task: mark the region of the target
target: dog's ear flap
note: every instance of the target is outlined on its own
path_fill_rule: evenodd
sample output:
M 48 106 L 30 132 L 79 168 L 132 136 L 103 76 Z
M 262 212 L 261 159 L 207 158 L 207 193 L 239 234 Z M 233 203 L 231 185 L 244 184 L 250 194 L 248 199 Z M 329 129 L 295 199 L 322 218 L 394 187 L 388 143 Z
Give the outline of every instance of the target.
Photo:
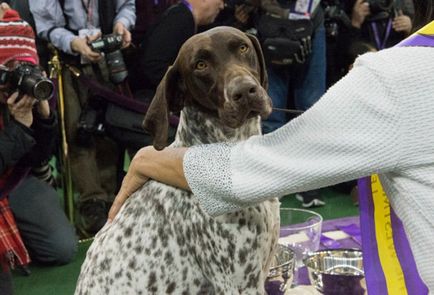
M 260 68 L 261 85 L 264 89 L 268 90 L 268 77 L 266 68 L 265 59 L 263 54 L 262 49 L 258 40 L 254 35 L 247 33 L 246 34 L 249 39 L 250 39 L 254 46 L 258 60 Z
M 157 88 L 156 92 L 147 111 L 142 125 L 146 132 L 148 132 L 153 138 L 153 145 L 155 149 L 160 150 L 164 149 L 167 145 L 168 141 L 169 123 L 169 111 L 179 111 L 183 102 L 183 97 L 182 92 L 179 88 L 179 80 L 180 76 L 176 61 L 175 61 L 174 65 L 170 66 Z

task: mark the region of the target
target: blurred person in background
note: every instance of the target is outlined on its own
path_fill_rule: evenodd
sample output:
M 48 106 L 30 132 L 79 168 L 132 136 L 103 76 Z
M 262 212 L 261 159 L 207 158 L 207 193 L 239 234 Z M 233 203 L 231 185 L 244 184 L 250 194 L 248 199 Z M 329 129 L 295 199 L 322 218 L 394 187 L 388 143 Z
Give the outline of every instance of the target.
M 74 188 L 78 193 L 78 209 L 80 216 L 79 228 L 84 236 L 94 235 L 105 223 L 109 206 L 117 188 L 117 175 L 121 156 L 116 143 L 105 135 L 103 131 L 98 129 L 98 123 L 92 118 L 100 116 L 103 110 L 103 102 L 92 99 L 90 90 L 79 83 L 72 72 L 65 66 L 62 73 L 64 84 L 66 133 L 68 142 L 72 176 Z M 114 88 L 113 84 L 109 81 L 106 61 L 102 54 L 91 49 L 89 44 L 104 35 L 113 34 L 122 36 L 122 47 L 128 47 L 131 41 L 130 28 L 134 26 L 136 18 L 134 0 L 109 0 L 105 1 L 85 0 L 60 1 L 56 0 L 29 1 L 30 10 L 34 18 L 38 36 L 54 45 L 60 52 L 62 61 L 66 64 L 77 68 L 85 75 L 94 79 L 108 87 Z M 89 132 L 87 128 L 94 130 Z M 97 126 L 87 126 L 93 124 Z
M 304 63 L 300 64 L 295 63 L 291 65 L 276 65 L 269 63 L 267 67 L 269 83 L 268 93 L 272 100 L 274 108 L 287 109 L 293 105 L 297 110 L 304 111 L 310 108 L 324 93 L 326 89 L 326 44 L 324 22 L 324 12 L 318 1 L 310 1 L 312 3 L 311 13 L 305 13 L 302 17 L 310 19 L 313 25 L 313 34 L 311 37 L 311 52 Z M 261 0 L 260 5 L 263 12 L 287 19 L 294 17 L 300 18 L 299 12 L 295 11 L 291 8 L 283 7 L 277 0 Z M 262 124 L 264 133 L 270 133 L 287 123 L 290 119 L 287 113 L 279 111 L 273 111 L 269 117 Z M 297 199 L 302 202 L 302 206 L 306 208 L 321 206 L 325 205 L 325 202 L 321 195 L 319 190 L 313 190 L 311 191 L 301 192 L 296 195 Z M 293 3 L 297 8 L 298 2 L 308 3 L 309 1 L 292 0 L 288 3 Z

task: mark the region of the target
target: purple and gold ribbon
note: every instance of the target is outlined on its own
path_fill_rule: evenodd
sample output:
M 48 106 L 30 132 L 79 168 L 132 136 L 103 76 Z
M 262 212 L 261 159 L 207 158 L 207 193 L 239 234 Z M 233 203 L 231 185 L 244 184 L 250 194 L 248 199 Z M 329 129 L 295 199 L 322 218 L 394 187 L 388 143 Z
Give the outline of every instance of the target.
M 396 45 L 396 47 L 415 46 L 430 47 L 434 47 L 434 21 L 433 21 L 416 32 Z
M 421 295 L 428 294 L 428 289 L 422 280 L 420 276 L 402 223 L 391 207 L 388 199 L 383 189 L 379 178 L 376 174 L 372 176 L 358 180 L 360 215 L 360 219 L 364 265 L 367 287 L 369 295 L 398 294 L 402 295 L 411 294 Z M 397 47 L 411 46 L 434 47 L 434 21 L 433 21 L 398 44 Z

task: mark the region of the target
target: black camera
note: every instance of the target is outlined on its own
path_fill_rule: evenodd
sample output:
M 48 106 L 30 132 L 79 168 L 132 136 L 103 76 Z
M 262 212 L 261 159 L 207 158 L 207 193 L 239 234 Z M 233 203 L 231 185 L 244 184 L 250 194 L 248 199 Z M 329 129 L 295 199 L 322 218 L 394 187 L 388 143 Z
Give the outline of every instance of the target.
M 84 107 L 81 112 L 78 123 L 77 128 L 77 142 L 80 146 L 87 147 L 94 145 L 94 136 L 97 135 L 101 136 L 105 134 L 104 119 L 105 107 L 102 106 L 101 100 L 94 96 Z
M 345 11 L 345 8 L 343 4 L 340 0 L 323 0 L 321 3 L 324 10 L 324 24 L 326 31 L 326 36 L 330 38 L 336 38 L 339 34 L 340 28 L 343 26 L 348 28 L 351 27 L 351 21 L 349 17 Z
M 48 78 L 44 77 L 43 72 L 39 66 L 28 63 L 19 63 L 15 68 L 11 70 L 7 69 L 0 69 L 0 85 L 5 85 L 9 91 L 13 91 L 18 90 L 22 94 L 26 94 L 35 98 L 38 100 L 48 100 L 53 96 L 54 92 L 54 84 Z
M 122 36 L 114 34 L 106 35 L 99 39 L 94 41 L 89 44 L 90 47 L 93 51 L 102 52 L 105 54 L 106 61 L 108 67 L 110 80 L 115 84 L 119 84 L 123 82 L 127 77 L 128 73 L 123 57 L 121 50 L 122 44 Z
M 373 21 L 374 20 L 378 20 L 388 18 L 392 15 L 393 11 L 394 5 L 395 0 L 365 0 L 369 5 L 370 10 L 371 14 L 370 15 L 369 20 Z

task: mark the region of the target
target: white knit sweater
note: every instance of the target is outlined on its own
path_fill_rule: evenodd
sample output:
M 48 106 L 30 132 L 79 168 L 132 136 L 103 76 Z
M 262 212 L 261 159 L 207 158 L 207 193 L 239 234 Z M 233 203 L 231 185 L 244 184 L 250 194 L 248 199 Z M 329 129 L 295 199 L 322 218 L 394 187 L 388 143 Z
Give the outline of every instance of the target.
M 273 197 L 322 187 L 369 175 L 373 173 L 379 173 L 394 210 L 403 222 L 420 274 L 430 290 L 434 290 L 434 72 L 434 48 L 411 47 L 388 49 L 377 53 L 369 53 L 359 57 L 350 73 L 334 86 L 307 112 L 271 134 L 253 137 L 237 144 L 217 144 L 190 148 L 184 159 L 184 169 L 189 185 L 205 210 L 215 216 Z

